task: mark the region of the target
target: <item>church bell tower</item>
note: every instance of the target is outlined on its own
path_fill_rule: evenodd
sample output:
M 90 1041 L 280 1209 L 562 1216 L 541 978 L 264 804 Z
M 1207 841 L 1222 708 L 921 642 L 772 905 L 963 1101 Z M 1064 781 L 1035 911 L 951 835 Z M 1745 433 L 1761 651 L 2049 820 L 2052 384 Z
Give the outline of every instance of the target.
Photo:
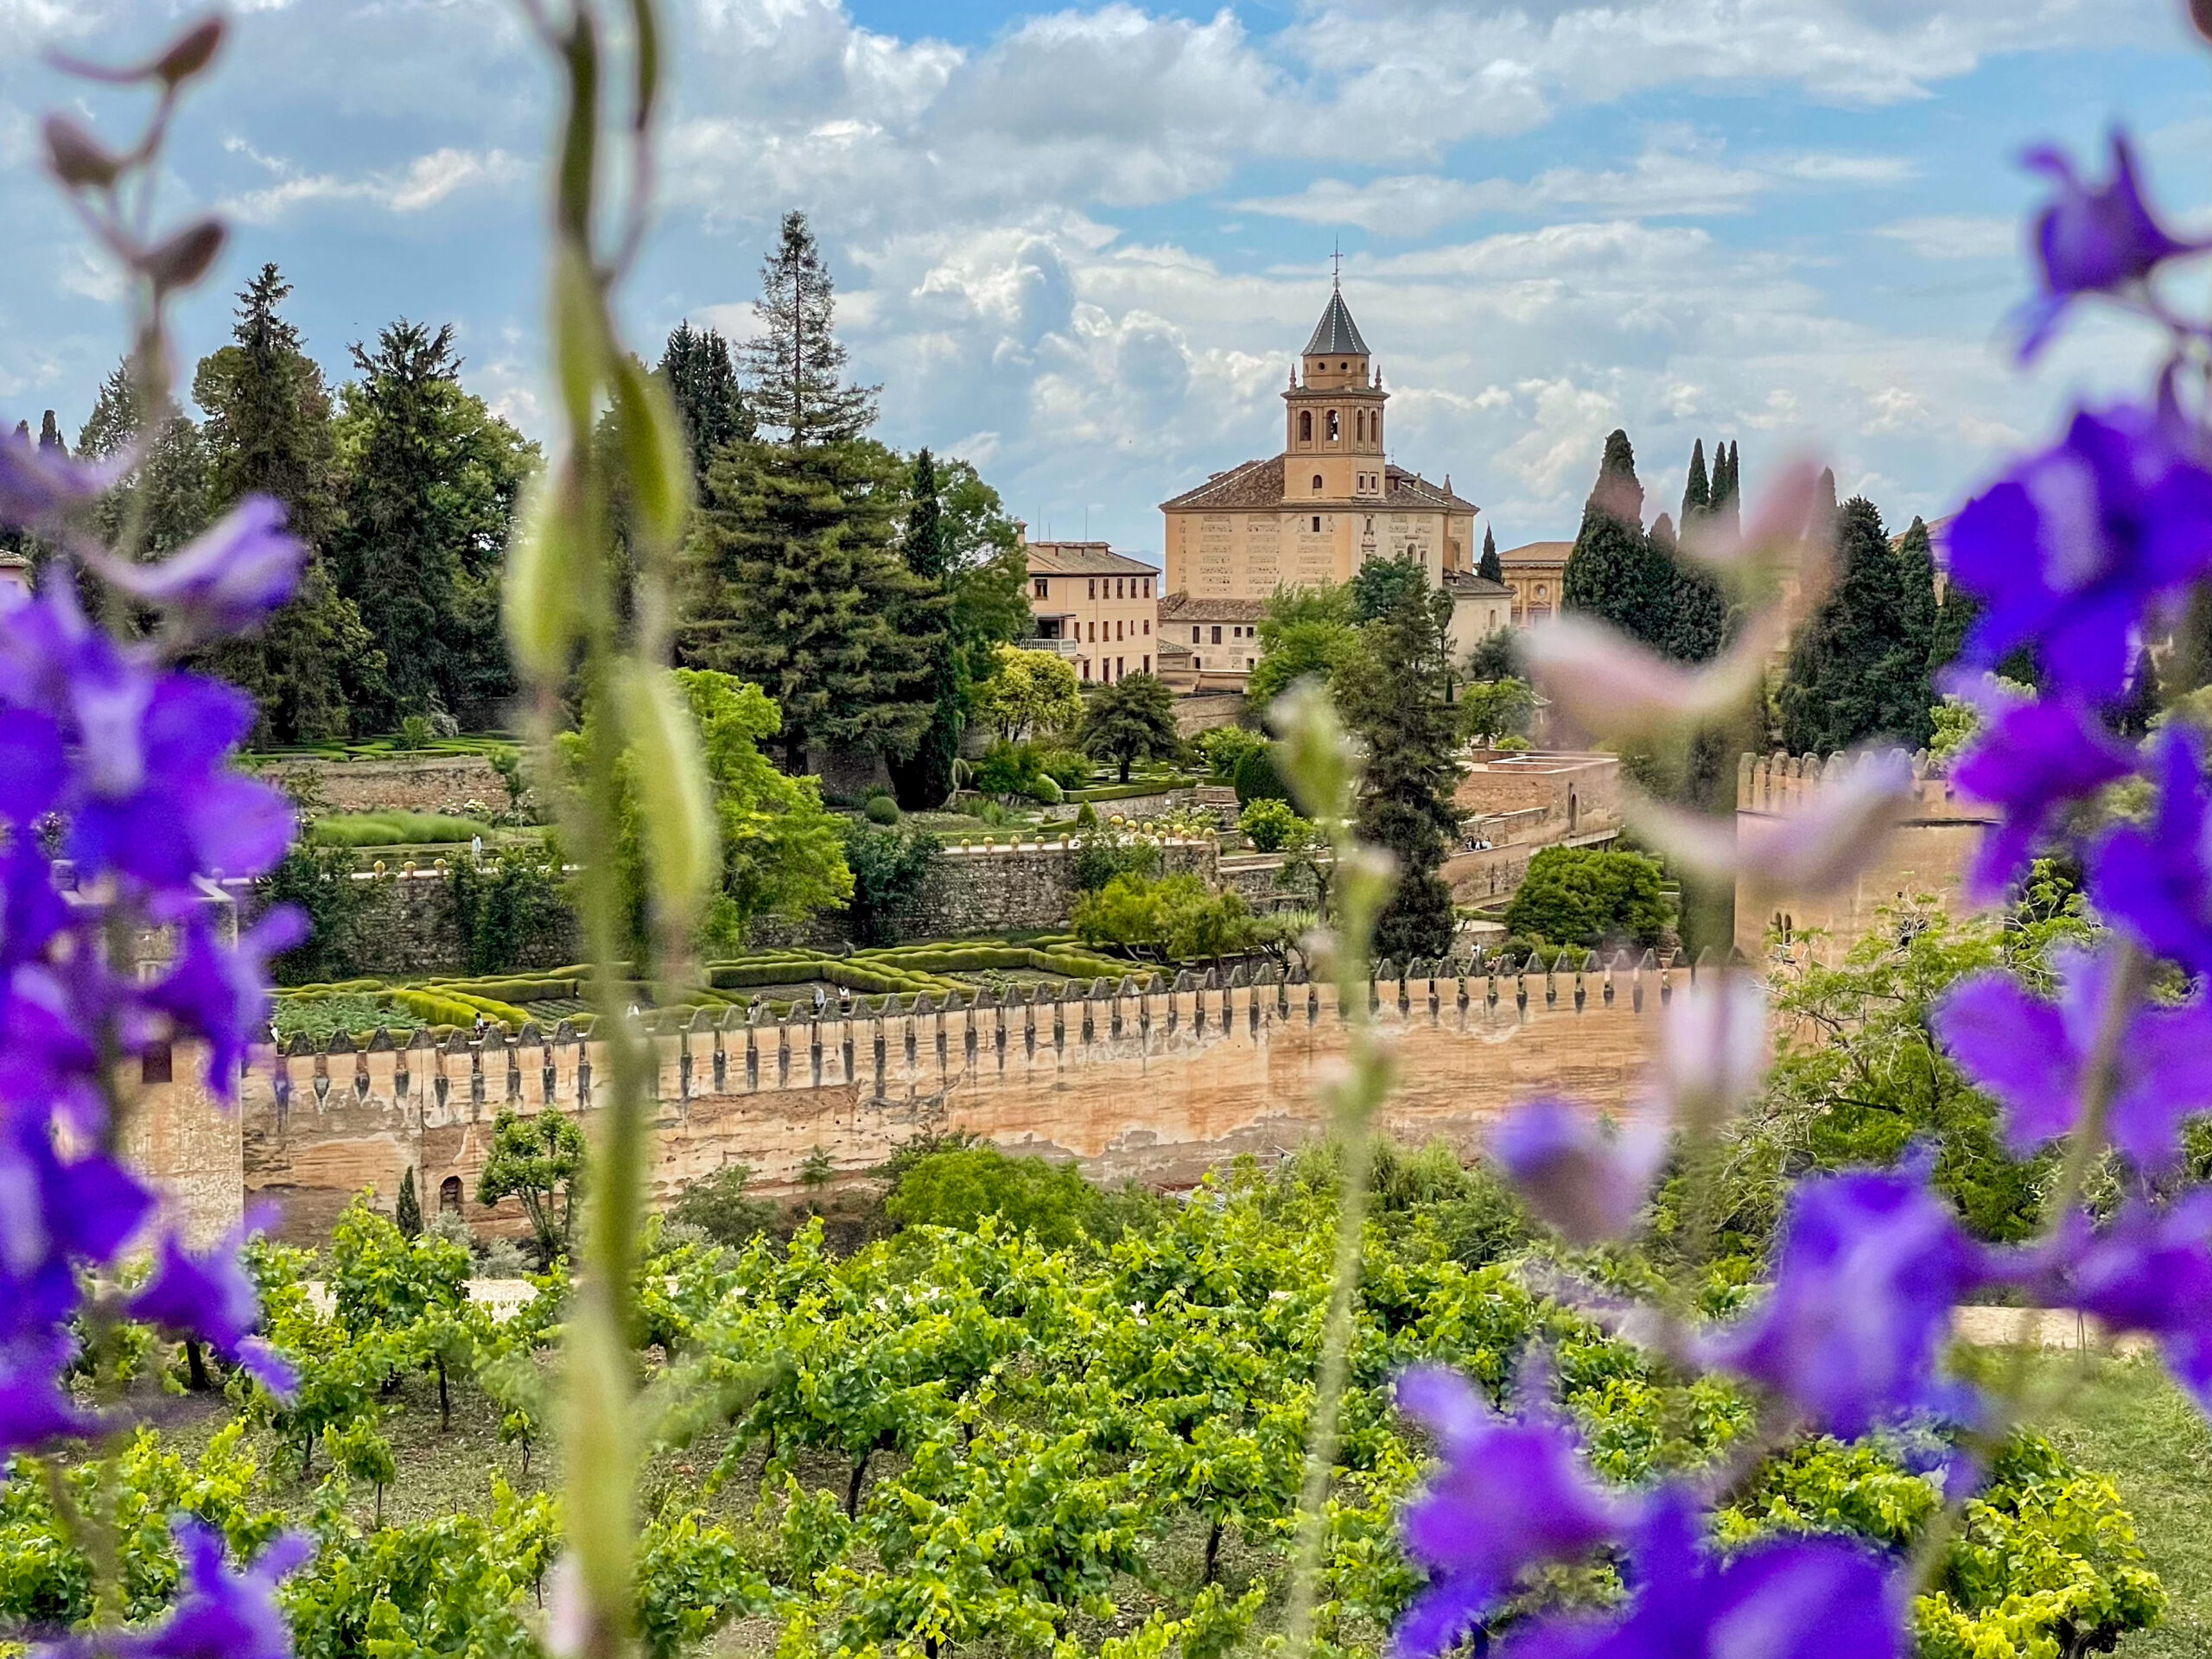
M 1383 419 L 1387 392 L 1341 292 L 1340 276 L 1284 394 L 1287 408 L 1284 505 L 1379 501 L 1384 493 Z

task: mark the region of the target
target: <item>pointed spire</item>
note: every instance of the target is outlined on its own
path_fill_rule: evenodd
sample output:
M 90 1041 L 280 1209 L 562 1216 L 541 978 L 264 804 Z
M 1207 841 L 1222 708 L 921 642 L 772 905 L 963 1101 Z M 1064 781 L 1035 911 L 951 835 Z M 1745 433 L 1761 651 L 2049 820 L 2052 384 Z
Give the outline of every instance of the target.
M 1369 351 L 1346 306 L 1340 288 L 1333 288 L 1330 301 L 1304 352 L 1304 356 L 1369 356 Z

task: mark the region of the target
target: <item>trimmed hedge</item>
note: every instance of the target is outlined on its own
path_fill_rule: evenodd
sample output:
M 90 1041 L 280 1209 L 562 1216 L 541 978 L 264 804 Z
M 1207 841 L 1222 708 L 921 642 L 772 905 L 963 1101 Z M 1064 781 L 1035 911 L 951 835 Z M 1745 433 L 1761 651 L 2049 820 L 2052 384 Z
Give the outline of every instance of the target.
M 308 839 L 318 845 L 362 848 L 416 844 L 456 844 L 468 842 L 474 837 L 492 838 L 493 828 L 477 820 L 442 814 L 397 811 L 360 814 L 333 814 L 316 820 L 309 829 Z

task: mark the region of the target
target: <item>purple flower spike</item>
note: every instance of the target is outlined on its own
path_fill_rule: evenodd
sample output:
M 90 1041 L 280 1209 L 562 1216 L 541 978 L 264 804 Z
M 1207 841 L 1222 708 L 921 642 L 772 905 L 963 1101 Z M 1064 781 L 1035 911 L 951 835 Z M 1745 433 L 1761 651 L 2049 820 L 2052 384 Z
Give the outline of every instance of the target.
M 100 573 L 115 586 L 178 615 L 194 634 L 203 637 L 241 632 L 260 623 L 289 601 L 297 586 L 306 554 L 304 545 L 284 531 L 286 508 L 271 497 L 255 495 L 245 498 L 226 517 L 189 544 L 156 564 L 138 564 L 109 558 L 99 561 Z
M 2018 646 L 2036 646 L 2048 687 L 2104 704 L 2126 691 L 2146 610 L 2179 594 L 2212 569 L 2212 475 L 2178 448 L 2157 414 L 2134 406 L 2075 415 L 2063 442 L 2021 463 L 2010 477 L 1967 503 L 1951 528 L 1951 578 L 1985 604 L 1963 653 L 1970 667 L 1988 668 Z
M 58 1380 L 73 1357 L 73 1345 L 64 1332 L 54 1331 L 0 1346 L 0 1459 L 21 1450 L 35 1449 L 56 1438 L 88 1435 L 99 1432 L 99 1421 L 72 1401 Z
M 128 469 L 129 457 L 118 457 L 99 464 L 85 464 L 59 452 L 43 449 L 31 438 L 0 430 L 0 521 L 27 528 L 45 524 L 99 496 Z
M 2146 1333 L 2158 1342 L 2168 1368 L 2202 1408 L 2212 1412 L 2212 1189 L 2196 1189 L 2161 1213 L 2139 1199 L 2132 1201 L 2111 1228 L 2085 1246 L 2071 1250 L 2072 1271 L 2053 1300 L 2094 1316 L 2115 1332 Z
M 2045 293 L 2027 309 L 2021 356 L 2032 357 L 2045 343 L 2070 300 L 2084 293 L 2116 291 L 2146 278 L 2162 260 L 2202 247 L 2175 238 L 2155 220 L 2140 194 L 2132 147 L 2125 134 L 2111 135 L 2112 176 L 2105 183 L 2084 183 L 2064 154 L 2045 147 L 2029 153 L 2025 164 L 2055 181 L 2055 194 L 2036 219 L 2033 245 Z
M 246 1233 L 255 1229 L 259 1218 L 250 1218 L 206 1256 L 194 1255 L 175 1234 L 164 1235 L 158 1249 L 155 1273 L 128 1305 L 130 1317 L 207 1341 L 222 1356 L 243 1365 L 277 1395 L 289 1394 L 293 1379 L 291 1370 L 271 1348 L 253 1340 L 261 1325 L 257 1291 L 238 1254 Z
M 1492 1137 L 1489 1149 L 1532 1211 L 1573 1243 L 1586 1246 L 1626 1235 L 1641 1211 L 1666 1149 L 1666 1126 L 1655 1121 L 1640 1122 L 1618 1135 L 1610 1134 L 1592 1112 L 1555 1097 L 1542 1097 L 1516 1108 Z
M 291 1659 L 293 1649 L 289 1629 L 274 1599 L 278 1582 L 306 1563 L 314 1552 L 310 1540 L 298 1533 L 282 1534 L 266 1545 L 251 1567 L 238 1573 L 226 1567 L 224 1536 L 219 1530 L 195 1518 L 180 1516 L 173 1523 L 185 1573 L 181 1593 L 167 1620 L 152 1630 L 73 1639 L 44 1651 L 54 1659 L 91 1659 L 95 1654 L 117 1659 Z
M 2098 908 L 2117 926 L 2150 950 L 2178 962 L 2196 974 L 2212 971 L 2212 873 L 2208 873 L 2208 802 L 2200 739 L 2185 726 L 2170 726 L 2161 738 L 2158 753 L 2161 790 L 2157 816 L 2149 830 L 2125 824 L 2108 832 L 2094 855 L 2091 887 Z
M 231 948 L 218 944 L 203 918 L 187 928 L 185 947 L 175 969 L 149 992 L 149 1001 L 209 1042 L 208 1079 L 211 1092 L 226 1102 L 233 1097 L 238 1072 L 251 1043 L 264 1031 L 269 1012 L 267 962 L 305 938 L 308 926 L 303 912 L 285 905 L 270 910 Z
M 2000 898 L 2068 806 L 2134 770 L 2135 753 L 2112 736 L 2088 709 L 2071 700 L 2024 700 L 2004 692 L 1983 677 L 1956 680 L 1949 689 L 1980 705 L 1987 725 L 1972 748 L 1951 766 L 1953 785 L 1970 797 L 2003 808 L 2005 819 L 1985 836 L 1969 876 L 1969 895 L 1979 903 Z
M 2071 1132 L 2079 1120 L 2082 1086 L 2110 990 L 2112 956 L 2067 950 L 2055 954 L 2061 995 L 2056 1005 L 2031 999 L 2009 974 L 1992 971 L 1963 978 L 1944 997 L 1934 1012 L 1936 1032 L 1968 1076 L 2005 1104 L 2005 1141 L 2016 1156 L 2027 1157 L 2045 1143 Z M 2202 993 L 2181 1007 L 2137 1007 L 2113 1055 L 2117 1075 L 2107 1112 L 2113 1143 L 2140 1169 L 2168 1168 L 2179 1153 L 2182 1122 L 2190 1114 L 2212 1108 L 2212 1004 Z
M 1537 1620 L 1502 1645 L 1501 1659 L 1899 1659 L 1905 1651 L 1902 1597 L 1880 1558 L 1859 1546 L 1832 1537 L 1774 1540 L 1752 1546 L 1722 1566 L 1696 1549 L 1694 1513 L 1686 1497 L 1670 1492 L 1656 1498 L 1633 1555 L 1637 1592 L 1624 1615 L 1564 1614 Z
M 1925 1166 L 1895 1173 L 1865 1171 L 1802 1181 L 1790 1197 L 1771 1291 L 1750 1316 L 1700 1344 L 1706 1361 L 1765 1384 L 1840 1438 L 1854 1438 L 1881 1421 L 1917 1409 L 1953 1408 L 1957 1391 L 1939 1382 L 1935 1366 L 1955 1300 L 1986 1276 L 1981 1253 L 1961 1231 L 1949 1208 L 1927 1188 Z
M 2050 687 L 2101 704 L 2121 696 L 2135 658 L 2145 613 L 2212 570 L 2212 475 L 2179 448 L 2164 423 L 2149 410 L 2125 405 L 2101 415 L 2078 411 L 2061 444 L 2024 461 L 2013 474 L 1968 503 L 1952 526 L 1950 575 L 1986 607 L 1967 640 L 1965 661 L 1986 669 L 2023 645 L 2034 645 Z
M 1440 1367 L 1407 1371 L 1397 1385 L 1400 1408 L 1426 1422 L 1440 1439 L 1444 1467 L 1402 1516 L 1408 1550 L 1431 1572 L 1432 1585 L 1408 1611 L 1395 1637 L 1394 1651 L 1403 1659 L 1440 1653 L 1457 1644 L 1522 1568 L 1542 1562 L 1573 1560 L 1632 1526 L 1634 1508 L 1599 1486 L 1585 1471 L 1570 1431 L 1553 1422 L 1513 1422 L 1494 1414 L 1464 1377 Z

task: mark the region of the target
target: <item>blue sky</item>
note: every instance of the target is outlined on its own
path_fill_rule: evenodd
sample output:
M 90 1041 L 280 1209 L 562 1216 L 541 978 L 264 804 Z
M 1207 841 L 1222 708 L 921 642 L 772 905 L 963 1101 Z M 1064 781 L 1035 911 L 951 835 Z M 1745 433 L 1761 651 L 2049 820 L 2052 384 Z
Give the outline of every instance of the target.
M 810 213 L 831 257 L 856 370 L 883 385 L 883 436 L 974 459 L 1036 534 L 1104 536 L 1143 556 L 1160 546 L 1158 500 L 1277 444 L 1283 378 L 1326 296 L 1331 246 L 1342 240 L 1345 293 L 1394 391 L 1393 459 L 1454 485 L 1488 512 L 1502 545 L 1571 534 L 1606 430 L 1628 428 L 1656 511 L 1675 498 L 1692 438 L 1739 440 L 1750 482 L 1785 454 L 1813 446 L 1895 519 L 1942 512 L 2077 396 L 2126 384 L 2147 348 L 2121 327 L 2092 322 L 2024 376 L 2008 359 L 2003 321 L 2025 292 L 2018 224 L 2036 195 L 2017 158 L 2038 138 L 2093 149 L 2116 118 L 2141 134 L 2158 192 L 2184 222 L 2211 206 L 2212 64 L 2167 0 L 1288 0 L 1225 7 L 938 5 L 894 0 L 671 0 L 679 55 L 658 233 L 625 304 L 645 355 L 681 316 L 747 333 L 760 251 L 786 207 Z M 210 88 L 185 112 L 168 201 L 220 207 L 235 223 L 220 289 L 273 258 L 297 285 L 291 311 L 334 378 L 351 344 L 399 315 L 457 326 L 470 383 L 529 430 L 539 426 L 537 156 L 550 122 L 549 80 L 500 0 L 256 0 Z M 0 295 L 0 411 L 12 421 L 54 406 L 73 435 L 121 340 L 109 281 L 32 166 L 37 112 L 81 95 L 38 61 L 42 45 L 124 56 L 174 26 L 180 12 L 138 0 L 0 0 L 0 215 L 12 230 Z M 180 319 L 188 357 L 221 342 L 229 302 L 213 291 Z M 112 131 L 124 106 L 95 99 L 81 110 Z

